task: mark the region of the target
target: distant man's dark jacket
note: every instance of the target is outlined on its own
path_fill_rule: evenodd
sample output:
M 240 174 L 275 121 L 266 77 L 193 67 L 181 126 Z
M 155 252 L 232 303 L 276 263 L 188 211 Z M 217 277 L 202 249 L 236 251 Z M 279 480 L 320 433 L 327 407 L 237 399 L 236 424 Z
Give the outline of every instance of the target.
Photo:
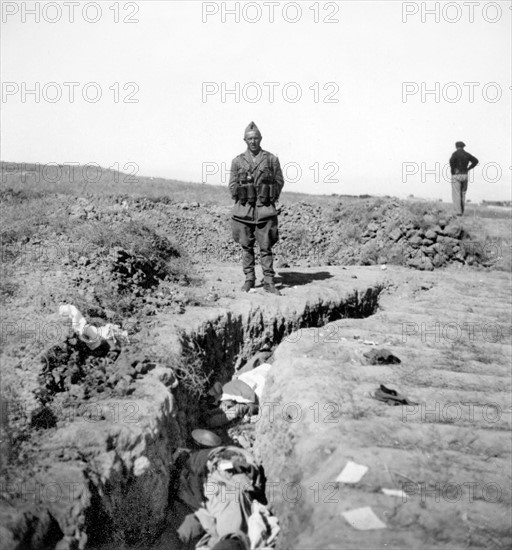
M 239 155 L 232 160 L 229 188 L 233 197 L 235 192 L 240 172 L 252 173 L 254 180 L 254 184 L 257 190 L 262 181 L 264 173 L 268 170 L 271 174 L 277 188 L 277 198 L 278 198 L 284 185 L 284 181 L 280 165 L 278 158 L 269 152 L 261 150 L 256 158 L 256 162 L 253 162 L 252 156 L 248 149 L 246 152 Z M 277 215 L 275 204 L 264 205 L 258 200 L 254 206 L 248 203 L 244 205 L 237 199 L 232 210 L 232 218 L 242 222 L 254 224 L 267 220 Z
M 478 159 L 473 156 L 469 153 L 462 149 L 457 149 L 452 155 L 449 162 L 450 162 L 451 173 L 452 175 L 459 174 L 467 174 L 469 170 L 473 169 L 479 162 Z

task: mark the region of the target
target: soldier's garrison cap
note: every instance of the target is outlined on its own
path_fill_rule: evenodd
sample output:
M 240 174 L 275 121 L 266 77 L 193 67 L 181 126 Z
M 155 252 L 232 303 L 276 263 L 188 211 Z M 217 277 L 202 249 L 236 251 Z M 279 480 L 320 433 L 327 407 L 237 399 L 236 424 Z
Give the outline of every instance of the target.
M 258 133 L 261 138 L 261 133 L 259 129 L 256 124 L 255 124 L 252 120 L 246 128 L 244 134 L 244 138 L 250 131 Z

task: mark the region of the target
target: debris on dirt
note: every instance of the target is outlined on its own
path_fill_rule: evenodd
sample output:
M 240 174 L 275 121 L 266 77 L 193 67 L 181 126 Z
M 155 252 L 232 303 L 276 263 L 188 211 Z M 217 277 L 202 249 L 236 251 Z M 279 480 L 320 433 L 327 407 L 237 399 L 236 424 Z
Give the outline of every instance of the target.
M 384 494 L 388 496 L 392 496 L 399 497 L 403 499 L 404 502 L 407 497 L 407 495 L 403 489 L 392 489 L 382 488 L 383 495 Z
M 381 384 L 379 390 L 378 388 L 372 396 L 376 400 L 384 402 L 389 405 L 392 405 L 396 406 L 401 405 L 418 405 L 419 403 L 414 402 L 410 400 L 406 397 L 400 394 L 395 390 L 388 388 Z
M 128 332 L 124 330 L 118 325 L 109 323 L 100 327 L 96 327 L 87 323 L 84 317 L 81 313 L 74 305 L 68 304 L 64 304 L 59 307 L 59 314 L 62 316 L 68 316 L 71 321 L 73 330 L 78 336 L 89 348 L 93 350 L 99 347 L 104 340 L 111 346 L 121 345 L 129 343 Z
M 99 347 L 92 349 L 80 339 L 74 336 L 68 336 L 62 343 L 52 346 L 41 358 L 42 365 L 39 375 L 39 387 L 36 391 L 37 398 L 43 404 L 51 403 L 59 394 L 63 407 L 72 402 L 79 402 L 92 398 L 115 396 L 122 397 L 132 394 L 135 390 L 135 381 L 156 366 L 149 358 L 138 359 L 128 352 L 117 347 L 111 347 L 104 339 Z
M 363 355 L 367 360 L 369 365 L 377 365 L 400 364 L 401 360 L 392 353 L 392 352 L 385 348 L 381 348 L 379 349 L 373 349 L 369 351 L 364 353 Z

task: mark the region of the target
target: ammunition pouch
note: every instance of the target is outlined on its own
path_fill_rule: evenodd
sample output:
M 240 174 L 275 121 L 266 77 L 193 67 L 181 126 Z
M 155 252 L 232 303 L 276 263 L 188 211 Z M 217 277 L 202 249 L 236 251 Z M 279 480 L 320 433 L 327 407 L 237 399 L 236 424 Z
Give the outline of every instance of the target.
M 275 203 L 278 198 L 279 189 L 274 179 L 273 173 L 270 167 L 268 166 L 263 169 L 262 174 L 261 185 L 260 183 L 258 198 L 261 203 L 266 206 Z
M 231 195 L 232 199 L 236 201 L 239 197 L 239 185 L 240 184 L 236 183 L 233 190 L 232 189 Z
M 256 202 L 256 189 L 254 185 L 254 183 L 250 182 L 245 185 L 247 197 L 247 202 L 253 206 Z
M 254 205 L 256 202 L 256 189 L 252 180 L 248 182 L 248 178 L 246 173 L 239 173 L 239 181 L 237 187 L 237 198 L 243 206 L 248 203 Z
M 270 187 L 271 187 L 267 181 L 263 181 L 260 185 L 259 188 L 258 199 L 261 204 L 265 206 L 269 206 L 270 204 Z
M 278 184 L 274 181 L 272 186 L 271 187 L 271 201 L 275 203 L 279 199 L 280 191 Z
M 279 196 L 279 189 L 274 179 L 271 169 L 266 166 L 262 173 L 259 185 L 255 186 L 252 172 L 248 172 L 241 168 L 238 173 L 238 180 L 235 191 L 232 195 L 233 199 L 238 201 L 243 205 L 249 204 L 254 206 L 257 202 L 265 206 L 275 203 Z
M 269 206 L 270 204 L 274 204 L 278 198 L 278 187 L 275 181 L 271 180 L 265 180 L 260 184 L 258 198 L 259 202 L 265 206 Z
M 247 185 L 245 184 L 240 184 L 242 183 L 238 184 L 238 200 L 239 200 L 241 204 L 245 205 L 247 201 Z
M 246 188 L 247 180 L 247 173 L 243 169 L 238 171 L 237 194 L 237 200 L 243 205 L 245 205 L 247 201 L 247 186 Z

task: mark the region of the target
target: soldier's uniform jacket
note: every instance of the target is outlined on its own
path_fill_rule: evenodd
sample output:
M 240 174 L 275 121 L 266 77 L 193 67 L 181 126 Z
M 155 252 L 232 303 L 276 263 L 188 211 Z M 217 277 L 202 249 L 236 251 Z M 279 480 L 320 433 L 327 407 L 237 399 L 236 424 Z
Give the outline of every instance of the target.
M 254 160 L 250 152 L 246 149 L 246 152 L 239 155 L 232 160 L 229 188 L 232 196 L 236 201 L 232 211 L 232 218 L 247 223 L 258 223 L 277 215 L 275 203 L 279 196 L 284 185 L 284 181 L 279 161 L 277 157 L 267 151 L 261 150 Z M 241 184 L 252 178 L 256 193 L 256 200 L 251 202 L 240 199 L 237 191 Z M 270 201 L 262 202 L 261 197 L 262 183 L 267 183 L 273 190 Z

